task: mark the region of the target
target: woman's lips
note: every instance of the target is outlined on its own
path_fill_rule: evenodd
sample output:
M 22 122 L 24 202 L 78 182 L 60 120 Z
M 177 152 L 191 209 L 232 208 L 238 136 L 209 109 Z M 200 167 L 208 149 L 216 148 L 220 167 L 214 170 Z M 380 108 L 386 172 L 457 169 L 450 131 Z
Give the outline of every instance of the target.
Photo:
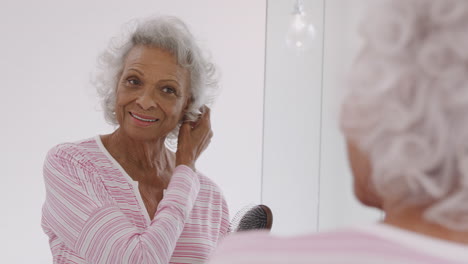
M 138 114 L 130 112 L 128 113 L 134 118 L 140 121 L 145 122 L 153 123 L 159 121 L 159 120 L 160 119 L 149 116 Z

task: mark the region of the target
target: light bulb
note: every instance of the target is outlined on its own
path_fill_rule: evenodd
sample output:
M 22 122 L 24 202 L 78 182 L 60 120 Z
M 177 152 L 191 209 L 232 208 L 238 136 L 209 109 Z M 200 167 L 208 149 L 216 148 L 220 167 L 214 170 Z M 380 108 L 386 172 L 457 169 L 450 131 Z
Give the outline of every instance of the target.
M 302 50 L 306 49 L 310 47 L 316 35 L 316 31 L 314 26 L 311 22 L 305 11 L 303 9 L 302 2 L 298 1 L 297 0 L 290 22 L 288 31 L 286 37 L 286 43 L 290 48 Z

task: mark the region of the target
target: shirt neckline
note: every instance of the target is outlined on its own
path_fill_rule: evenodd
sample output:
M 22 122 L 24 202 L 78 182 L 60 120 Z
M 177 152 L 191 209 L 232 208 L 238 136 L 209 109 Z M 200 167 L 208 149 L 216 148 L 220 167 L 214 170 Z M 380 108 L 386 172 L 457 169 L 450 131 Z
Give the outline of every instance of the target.
M 134 181 L 128 174 L 120 164 L 112 156 L 105 147 L 102 142 L 101 137 L 102 136 L 98 135 L 96 137 L 95 135 L 95 140 L 99 148 L 105 155 L 121 173 L 126 180 L 129 184 L 139 204 L 141 213 L 142 213 L 146 222 L 146 226 L 147 224 L 148 226 L 151 221 L 150 217 L 142 199 L 141 195 L 139 191 L 139 185 L 138 181 Z
M 362 231 L 397 243 L 426 254 L 449 260 L 456 261 L 464 260 L 468 259 L 468 246 L 462 244 L 436 238 L 410 231 L 396 227 L 383 223 L 377 223 L 367 226 L 360 226 L 356 228 Z

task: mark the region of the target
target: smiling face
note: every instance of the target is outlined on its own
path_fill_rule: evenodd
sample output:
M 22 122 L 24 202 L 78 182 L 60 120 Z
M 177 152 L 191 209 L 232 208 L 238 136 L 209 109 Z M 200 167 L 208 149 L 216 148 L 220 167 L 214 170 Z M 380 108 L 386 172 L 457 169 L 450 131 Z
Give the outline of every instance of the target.
M 175 57 L 170 53 L 158 48 L 138 45 L 132 48 L 129 52 L 125 60 L 123 71 L 118 83 L 116 95 L 116 117 L 120 125 L 120 129 L 127 135 L 135 140 L 155 140 L 163 138 L 176 127 L 179 121 L 183 118 L 184 112 L 188 105 L 190 97 L 189 84 L 189 74 L 187 70 L 178 65 Z

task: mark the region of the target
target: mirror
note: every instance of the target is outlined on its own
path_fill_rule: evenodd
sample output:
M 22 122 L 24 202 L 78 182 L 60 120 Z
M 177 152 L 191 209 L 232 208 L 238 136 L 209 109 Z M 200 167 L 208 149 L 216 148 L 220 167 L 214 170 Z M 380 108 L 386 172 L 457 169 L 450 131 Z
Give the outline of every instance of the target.
M 1 107 L 4 119 L 1 139 L 4 180 L 1 195 L 2 205 L 6 210 L 0 226 L 6 227 L 2 233 L 8 243 L 3 259 L 7 263 L 52 263 L 47 239 L 40 227 L 41 208 L 44 198 L 42 166 L 46 152 L 57 143 L 74 141 L 111 132 L 113 128 L 105 123 L 95 91 L 89 81 L 96 66 L 96 59 L 111 38 L 119 33 L 124 23 L 132 19 L 155 14 L 176 15 L 186 22 L 219 67 L 221 74 L 221 92 L 212 112 L 212 124 L 215 135 L 210 146 L 198 162 L 197 167 L 221 187 L 229 204 L 231 216 L 244 206 L 251 203 L 264 203 L 272 209 L 275 218 L 272 233 L 288 235 L 327 229 L 379 217 L 377 212 L 361 207 L 355 200 L 351 191 L 351 181 L 342 139 L 337 126 L 337 104 L 348 57 L 355 46 L 356 38 L 351 28 L 364 1 L 318 0 L 305 0 L 304 4 L 316 29 L 316 37 L 307 53 L 298 53 L 285 45 L 285 36 L 294 4 L 293 0 L 257 1 L 245 0 L 227 1 L 205 0 L 195 1 L 179 0 L 98 1 L 87 0 L 71 2 L 47 0 L 23 2 L 7 1 L 0 11 L 0 26 L 4 41 L 0 45 L 4 52 L 0 69 L 3 74 L 3 103 Z
M 94 88 L 90 83 L 90 78 L 96 67 L 96 59 L 100 52 L 107 47 L 110 38 L 119 34 L 123 24 L 132 19 L 155 14 L 175 15 L 185 21 L 201 44 L 219 67 L 221 92 L 212 112 L 212 123 L 214 134 L 211 145 L 198 162 L 197 168 L 216 182 L 223 190 L 230 207 L 231 215 L 248 203 L 258 203 L 260 199 L 260 190 L 263 102 L 265 2 L 248 0 L 232 1 L 203 0 L 199 1 L 176 0 L 96 1 L 87 0 L 75 1 L 46 0 L 42 1 L 6 1 L 0 10 L 0 26 L 3 37 L 0 44 L 3 54 L 0 68 L 3 78 L 3 102 L 0 106 L 4 114 L 1 139 L 4 180 L 0 199 L 4 210 L 1 225 L 6 248 L 2 257 L 2 263 L 52 263 L 47 237 L 40 228 L 41 209 L 45 194 L 42 176 L 42 167 L 46 152 L 58 143 L 75 141 L 111 132 L 113 127 L 105 123 Z

